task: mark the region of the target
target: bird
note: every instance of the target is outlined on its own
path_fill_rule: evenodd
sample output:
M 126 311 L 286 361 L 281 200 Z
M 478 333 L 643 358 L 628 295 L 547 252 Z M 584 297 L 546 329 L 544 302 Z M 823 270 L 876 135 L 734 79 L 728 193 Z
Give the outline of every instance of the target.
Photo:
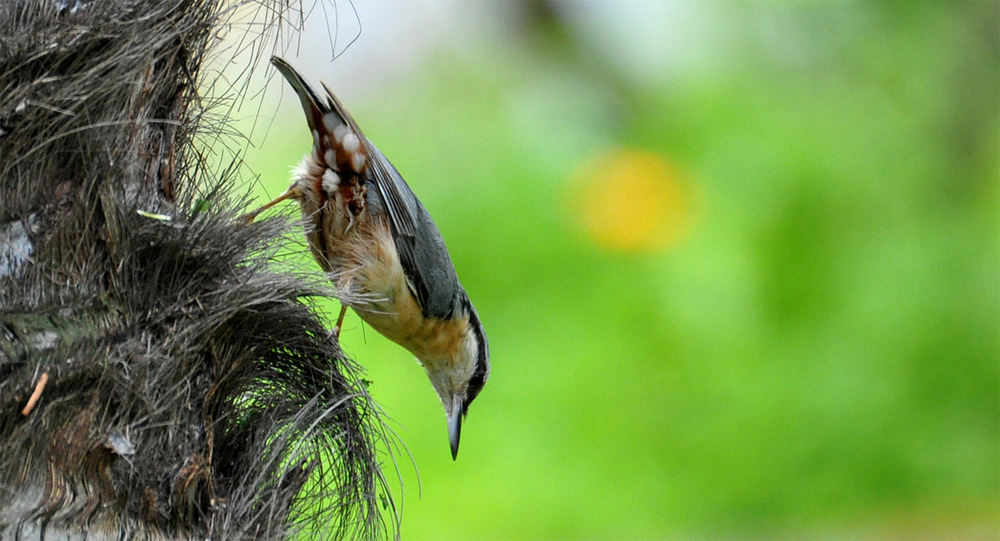
M 301 102 L 313 140 L 313 148 L 294 169 L 292 183 L 284 193 L 246 216 L 250 222 L 261 212 L 289 198 L 299 203 L 310 253 L 333 282 L 342 307 L 333 333 L 338 337 L 348 306 L 376 331 L 411 352 L 421 364 L 444 407 L 452 459 L 457 460 L 462 424 L 471 403 L 476 399 L 490 376 L 489 345 L 482 323 L 458 276 L 439 230 L 424 206 L 385 155 L 368 139 L 334 93 L 324 82 L 325 101 L 287 61 L 274 55 L 270 62 L 291 86 Z

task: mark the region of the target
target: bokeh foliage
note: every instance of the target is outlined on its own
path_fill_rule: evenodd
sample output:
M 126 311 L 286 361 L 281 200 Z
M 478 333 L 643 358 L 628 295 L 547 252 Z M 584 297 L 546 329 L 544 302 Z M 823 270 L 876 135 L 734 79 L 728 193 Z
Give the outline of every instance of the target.
M 404 539 L 494 539 L 861 536 L 989 537 L 997 532 L 1000 436 L 1000 224 L 998 220 L 998 122 L 1000 111 L 997 3 L 707 3 L 707 25 L 731 29 L 712 62 L 660 78 L 633 79 L 572 28 L 564 10 L 524 3 L 504 39 L 442 52 L 368 103 L 348 104 L 368 134 L 394 162 L 435 216 L 491 339 L 493 378 L 470 411 L 458 462 L 449 460 L 442 408 L 411 356 L 350 317 L 343 335 L 346 350 L 368 367 L 372 393 L 385 406 L 419 467 L 423 493 L 406 458 L 400 459 L 405 496 L 402 529 Z M 267 151 L 258 161 L 265 193 L 276 195 L 287 183 L 287 168 L 309 149 L 309 133 L 292 112 L 277 124 Z M 619 242 L 600 231 L 601 216 L 653 224 L 649 242 Z

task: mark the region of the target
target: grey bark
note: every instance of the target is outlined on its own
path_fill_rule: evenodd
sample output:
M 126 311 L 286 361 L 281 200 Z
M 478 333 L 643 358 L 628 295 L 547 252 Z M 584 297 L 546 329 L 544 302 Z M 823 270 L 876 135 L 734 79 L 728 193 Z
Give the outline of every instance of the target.
M 249 225 L 240 220 L 246 201 L 235 194 L 238 163 L 219 171 L 198 141 L 226 130 L 225 120 L 198 97 L 202 62 L 224 13 L 215 0 L 97 1 L 53 0 L 9 0 L 0 4 L 0 539 L 275 539 L 299 532 L 322 537 L 381 537 L 395 532 L 396 519 L 374 447 L 386 432 L 355 366 L 342 353 L 307 298 L 327 293 L 317 274 L 300 276 L 271 267 L 271 258 L 288 226 L 277 219 Z M 23 414 L 34 393 L 38 402 Z

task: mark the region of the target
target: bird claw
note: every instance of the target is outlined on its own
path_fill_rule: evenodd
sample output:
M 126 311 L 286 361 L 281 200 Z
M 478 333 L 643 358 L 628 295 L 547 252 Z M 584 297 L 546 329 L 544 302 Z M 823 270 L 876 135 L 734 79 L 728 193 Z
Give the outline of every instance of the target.
M 263 209 L 259 209 L 252 212 L 245 214 L 241 217 L 242 221 L 247 225 L 251 224 Z

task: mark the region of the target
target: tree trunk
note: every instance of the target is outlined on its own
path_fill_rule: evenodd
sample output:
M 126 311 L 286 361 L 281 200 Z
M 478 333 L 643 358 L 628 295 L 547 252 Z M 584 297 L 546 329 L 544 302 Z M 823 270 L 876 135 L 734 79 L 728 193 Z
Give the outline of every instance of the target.
M 236 167 L 214 171 L 194 141 L 195 134 L 222 133 L 222 115 L 208 116 L 198 95 L 202 63 L 223 9 L 212 0 L 6 0 L 0 4 L 0 539 L 198 539 L 277 538 L 302 530 L 320 537 L 378 537 L 396 527 L 374 446 L 386 433 L 353 365 L 302 298 L 326 293 L 321 283 L 271 268 L 269 255 L 280 244 L 286 225 L 275 219 L 246 226 L 239 218 L 245 202 L 232 195 Z M 379 513 L 379 500 L 390 505 L 388 525 Z

